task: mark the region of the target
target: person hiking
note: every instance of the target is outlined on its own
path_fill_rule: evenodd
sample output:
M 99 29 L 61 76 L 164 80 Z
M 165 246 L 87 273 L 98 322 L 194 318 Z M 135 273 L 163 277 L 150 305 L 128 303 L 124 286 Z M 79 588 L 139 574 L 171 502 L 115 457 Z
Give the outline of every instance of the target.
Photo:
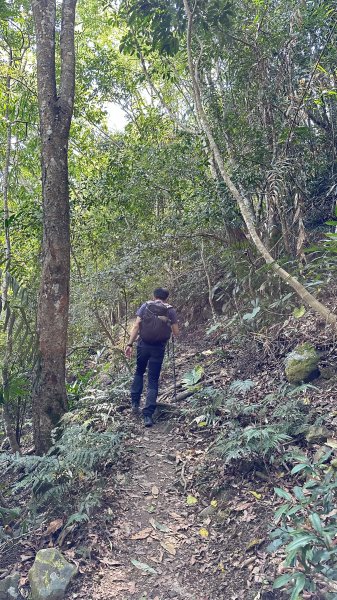
M 130 338 L 125 350 L 125 356 L 131 359 L 134 342 L 138 339 L 137 348 L 137 362 L 136 371 L 131 388 L 131 401 L 134 414 L 139 414 L 140 401 L 143 388 L 143 376 L 148 366 L 148 384 L 146 402 L 143 411 L 144 427 L 151 427 L 153 423 L 152 417 L 155 410 L 158 393 L 159 378 L 164 357 L 166 344 L 173 333 L 174 337 L 178 336 L 179 330 L 176 311 L 172 306 L 166 303 L 169 293 L 168 289 L 156 288 L 153 293 L 153 300 L 146 302 L 137 310 L 135 323 L 130 334 Z

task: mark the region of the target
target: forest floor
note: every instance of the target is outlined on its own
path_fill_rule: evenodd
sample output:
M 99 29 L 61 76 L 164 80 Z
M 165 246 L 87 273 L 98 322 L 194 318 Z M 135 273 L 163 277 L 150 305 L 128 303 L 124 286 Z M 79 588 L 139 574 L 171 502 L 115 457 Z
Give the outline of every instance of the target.
M 36 551 L 44 547 L 59 546 L 64 555 L 78 566 L 78 575 L 68 589 L 66 600 L 280 600 L 286 597 L 278 590 L 273 590 L 273 581 L 283 570 L 283 552 L 270 553 L 267 549 L 274 511 L 281 502 L 274 494 L 274 486 L 289 490 L 296 483 L 284 461 L 263 465 L 246 460 L 233 461 L 226 467 L 223 458 L 213 450 L 220 432 L 225 432 L 225 441 L 233 426 L 245 427 L 251 423 L 268 423 L 272 415 L 264 413 L 262 417 L 254 406 L 274 394 L 272 411 L 286 403 L 283 358 L 296 343 L 310 340 L 322 352 L 321 369 L 335 369 L 326 379 L 322 377 L 304 390 L 306 404 L 315 419 L 329 427 L 331 437 L 337 439 L 336 384 L 336 342 L 312 320 L 301 323 L 293 319 L 268 330 L 257 345 L 254 333 L 236 345 L 214 336 L 205 336 L 202 328 L 179 342 L 177 352 L 177 379 L 180 393 L 182 377 L 197 367 L 202 367 L 201 389 L 219 392 L 222 404 L 217 407 L 212 395 L 208 410 L 214 411 L 212 425 L 199 427 L 194 417 L 204 412 L 207 401 L 198 402 L 194 396 L 176 401 L 173 396 L 171 364 L 167 362 L 164 368 L 155 427 L 145 430 L 141 419 L 132 415 L 126 394 L 117 400 L 110 400 L 109 386 L 114 387 L 114 379 L 102 386 L 109 417 L 126 434 L 121 456 L 113 466 L 104 465 L 96 480 L 104 485 L 101 503 L 86 524 L 75 524 L 66 532 L 60 519 L 46 521 L 39 531 L 25 538 L 13 554 L 0 560 L 0 572 L 16 568 L 20 572 L 23 597 L 28 598 L 27 571 L 33 562 Z M 238 380 L 251 380 L 255 386 L 246 394 L 239 394 L 232 403 L 237 413 L 233 422 L 224 408 L 224 398 L 230 399 L 230 384 Z M 308 445 L 303 437 L 299 436 L 290 443 L 311 457 L 320 450 L 321 444 Z M 317 600 L 326 596 L 309 594 L 302 597 Z M 251 405 L 253 410 L 248 414 L 240 410 Z M 98 433 L 110 424 L 98 425 Z M 279 448 L 280 454 L 291 447 Z M 286 408 L 284 418 L 290 417 Z
M 269 532 L 273 525 L 273 515 L 279 501 L 275 503 L 274 485 L 287 489 L 296 483 L 289 478 L 290 469 L 247 467 L 245 461 L 231 469 L 224 469 L 223 461 L 211 451 L 218 433 L 217 427 L 200 428 L 191 422 L 187 399 L 175 404 L 170 386 L 167 366 L 161 386 L 162 392 L 159 417 L 153 428 L 144 430 L 141 420 L 132 416 L 128 408 L 123 413 L 123 419 L 133 422 L 132 431 L 127 443 L 132 458 L 126 470 L 119 477 L 118 493 L 107 494 L 107 504 L 113 515 L 108 525 L 96 522 L 93 534 L 96 545 L 96 565 L 74 583 L 67 596 L 67 600 L 129 600 L 280 600 L 286 596 L 280 590 L 273 590 L 273 581 L 282 571 L 282 555 L 268 553 Z M 253 378 L 255 387 L 243 401 L 253 404 L 268 394 L 277 393 L 284 383 L 283 362 L 280 358 L 297 342 L 315 338 L 313 323 L 303 327 L 293 320 L 277 330 L 278 339 L 273 338 L 274 330 L 270 337 L 271 342 L 260 351 L 255 343 L 246 343 L 238 353 L 229 343 L 220 349 L 214 349 L 214 340 L 196 334 L 180 343 L 177 364 L 179 381 L 182 375 L 197 365 L 202 365 L 204 370 L 203 386 L 213 386 L 223 391 L 235 379 Z M 332 437 L 336 432 L 335 392 L 337 380 L 321 379 L 305 391 L 306 399 L 315 414 L 329 421 Z M 318 327 L 316 345 L 325 348 L 324 360 L 336 364 L 336 346 Z M 302 437 L 299 447 L 312 456 L 321 445 L 307 446 Z M 305 596 L 316 600 L 326 596 L 317 594 Z
M 153 429 L 144 429 L 141 419 L 133 417 L 127 409 L 123 417 L 135 423 L 128 444 L 132 457 L 130 470 L 119 476 L 118 496 L 113 490 L 113 499 L 106 492 L 106 504 L 113 512 L 113 519 L 99 532 L 99 518 L 93 530 L 96 552 L 95 567 L 84 574 L 69 591 L 66 600 L 128 600 L 218 600 L 272 599 L 278 597 L 271 592 L 260 594 L 261 584 L 265 582 L 263 562 L 264 554 L 259 549 L 267 540 L 267 517 L 272 515 L 269 499 L 265 503 L 260 495 L 261 481 L 251 490 L 251 480 L 229 476 L 224 486 L 219 484 L 220 471 L 213 494 L 212 486 L 204 494 L 198 491 L 195 475 L 208 478 L 208 464 L 204 470 L 203 460 L 209 441 L 207 433 L 187 431 L 177 412 L 161 411 Z M 180 359 L 180 375 L 198 352 L 197 348 L 189 348 Z

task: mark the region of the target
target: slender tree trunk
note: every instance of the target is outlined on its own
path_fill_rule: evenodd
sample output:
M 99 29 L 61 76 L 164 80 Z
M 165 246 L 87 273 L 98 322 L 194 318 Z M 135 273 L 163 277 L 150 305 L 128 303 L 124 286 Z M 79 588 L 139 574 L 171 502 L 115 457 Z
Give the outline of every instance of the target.
M 33 414 L 34 440 L 37 454 L 41 454 L 47 451 L 51 443 L 51 432 L 67 408 L 67 402 L 65 384 L 65 370 L 69 301 L 70 253 L 69 189 L 68 182 L 68 141 L 74 101 L 75 64 L 74 31 L 76 0 L 63 0 L 60 42 L 61 56 L 61 74 L 59 91 L 56 86 L 55 61 L 56 0 L 32 0 L 32 4 L 36 36 L 38 97 L 40 122 L 43 210 L 42 270 L 38 306 L 37 326 L 39 358 L 33 386 Z
M 10 118 L 11 88 L 11 77 L 10 73 L 13 63 L 13 58 L 12 49 L 9 47 L 8 72 L 6 79 L 6 103 L 5 116 L 7 133 L 6 140 L 6 151 L 4 168 L 3 173 L 3 219 L 5 234 L 5 267 L 2 280 L 2 303 L 5 310 L 9 311 L 8 301 L 9 277 L 11 262 L 11 244 L 9 226 L 8 222 L 9 218 L 9 204 L 8 200 L 10 163 L 12 146 L 12 124 Z M 12 312 L 7 323 L 6 336 L 6 342 L 2 366 L 2 385 L 4 402 L 3 409 L 3 417 L 6 434 L 13 452 L 20 452 L 20 447 L 17 440 L 12 415 L 9 404 L 10 400 L 10 364 L 12 356 L 13 342 L 13 336 L 14 316 Z
M 192 55 L 192 31 L 194 14 L 189 5 L 189 0 L 183 0 L 188 23 L 187 34 L 187 42 L 188 64 L 193 87 L 194 100 L 199 119 L 202 125 L 222 177 L 225 183 L 235 199 L 239 207 L 248 231 L 256 247 L 266 262 L 286 283 L 292 287 L 303 301 L 313 309 L 330 324 L 337 328 L 337 317 L 311 294 L 306 289 L 298 280 L 282 268 L 274 259 L 261 240 L 257 232 L 254 222 L 250 205 L 246 197 L 241 194 L 227 172 L 221 153 L 211 129 L 210 124 L 202 104 L 201 88 L 199 82 L 198 67 L 194 63 Z
M 205 239 L 201 238 L 201 250 L 200 252 L 206 278 L 207 282 L 208 290 L 208 298 L 211 311 L 213 320 L 215 321 L 216 319 L 216 313 L 214 307 L 213 299 L 212 286 L 209 272 L 207 267 L 207 263 L 205 258 L 204 247 L 204 240 Z

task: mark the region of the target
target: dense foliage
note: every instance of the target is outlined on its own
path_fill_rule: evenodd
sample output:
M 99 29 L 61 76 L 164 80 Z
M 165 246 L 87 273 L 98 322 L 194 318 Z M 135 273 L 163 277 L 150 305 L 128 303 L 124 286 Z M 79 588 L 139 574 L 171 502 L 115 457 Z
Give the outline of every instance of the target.
M 329 290 L 336 269 L 337 179 L 337 46 L 336 9 L 334 1 L 260 0 L 199 0 L 194 3 L 193 30 L 189 38 L 188 0 L 126 0 L 105 2 L 85 0 L 78 5 L 75 38 L 77 56 L 75 109 L 70 132 L 69 165 L 71 232 L 71 295 L 67 365 L 68 404 L 73 410 L 92 375 L 87 366 L 107 351 L 112 371 L 126 370 L 122 349 L 134 310 L 158 284 L 169 287 L 187 331 L 198 322 L 209 320 L 209 335 L 223 325 L 236 328 L 237 339 L 244 332 L 254 332 L 292 314 L 301 319 L 306 313 L 305 302 L 274 276 L 256 249 L 237 201 L 226 185 L 197 108 L 195 86 L 188 59 L 193 58 L 204 113 L 230 178 L 240 192 L 256 231 L 273 258 L 318 298 L 323 296 L 330 310 Z M 3 222 L 0 253 L 2 285 L 0 355 L 2 377 L 3 435 L 15 452 L 31 440 L 31 393 L 37 361 L 36 344 L 37 295 L 41 273 L 41 248 L 43 217 L 36 70 L 36 42 L 30 3 L 0 1 L 0 149 Z M 295 400 L 286 395 L 266 400 L 273 419 L 267 427 L 263 422 L 265 406 L 247 408 L 236 400 L 246 389 L 228 389 L 226 404 L 213 388 L 196 391 L 186 410 L 193 426 L 217 427 L 220 414 L 230 415 L 231 431 L 222 431 L 214 448 L 228 466 L 243 458 L 270 464 L 282 453 L 282 443 L 298 433 L 306 418 Z M 299 564 L 307 574 L 289 572 L 280 583 L 299 591 L 314 588 L 310 574 L 314 567 L 327 576 L 336 564 L 327 536 L 335 521 L 320 522 L 320 513 L 329 514 L 321 495 L 335 485 L 334 471 L 325 476 L 319 464 L 315 482 L 303 500 L 300 490 L 283 497 L 288 501 L 279 516 L 293 520 L 278 531 L 282 545 L 292 538 L 289 565 Z M 88 456 L 81 453 L 83 443 L 89 448 L 91 473 L 107 457 L 109 445 L 119 442 L 114 432 L 104 434 L 98 446 L 96 433 L 76 425 L 63 434 L 44 458 L 5 459 L 6 465 L 15 464 L 24 470 L 21 487 L 46 485 L 59 502 L 80 477 Z M 74 521 L 88 518 L 83 504 L 71 507 Z M 307 539 L 300 535 L 308 511 L 314 511 Z M 276 403 L 289 399 L 285 411 L 278 415 Z M 61 71 L 59 58 L 56 63 L 56 78 L 59 83 Z M 241 428 L 240 418 L 248 419 L 249 425 Z M 57 33 L 62 16 L 57 13 Z M 315 464 L 304 467 L 314 472 Z M 73 473 L 67 461 L 76 465 Z

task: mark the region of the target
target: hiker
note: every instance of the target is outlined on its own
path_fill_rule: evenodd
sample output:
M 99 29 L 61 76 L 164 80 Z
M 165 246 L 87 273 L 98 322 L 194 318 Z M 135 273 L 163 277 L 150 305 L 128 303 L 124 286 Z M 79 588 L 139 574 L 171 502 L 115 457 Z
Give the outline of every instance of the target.
M 148 366 L 148 384 L 146 401 L 143 413 L 145 427 L 151 427 L 153 423 L 152 417 L 155 410 L 158 393 L 159 378 L 162 364 L 164 357 L 166 344 L 170 338 L 172 332 L 175 338 L 179 333 L 179 328 L 177 322 L 177 315 L 175 309 L 166 302 L 170 292 L 163 288 L 156 288 L 153 293 L 153 300 L 144 303 L 136 312 L 136 321 L 131 331 L 130 338 L 125 350 L 126 357 L 131 358 L 133 345 L 138 337 L 137 350 L 137 364 L 136 371 L 131 388 L 131 401 L 134 414 L 139 414 L 139 408 L 143 385 L 143 376 Z

